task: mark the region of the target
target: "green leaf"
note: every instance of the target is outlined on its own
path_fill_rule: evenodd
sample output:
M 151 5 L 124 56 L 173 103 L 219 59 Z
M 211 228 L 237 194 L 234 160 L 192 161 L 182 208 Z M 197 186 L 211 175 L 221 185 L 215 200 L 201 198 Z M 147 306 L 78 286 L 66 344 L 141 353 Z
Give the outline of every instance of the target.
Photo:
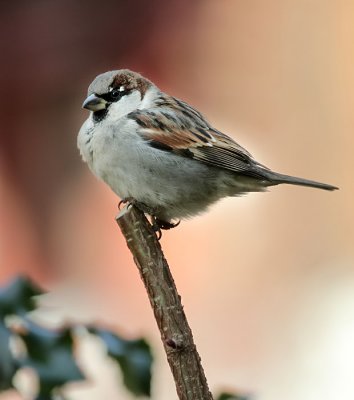
M 32 297 L 43 292 L 30 281 L 22 276 L 14 279 L 8 284 L 6 286 L 0 287 L 0 390 L 5 390 L 13 387 L 12 383 L 12 379 L 18 368 L 18 366 L 10 351 L 9 344 L 9 340 L 12 334 L 11 330 L 4 324 L 5 317 L 9 315 L 25 315 L 27 311 L 33 310 L 36 307 Z
M 26 314 L 26 312 L 33 310 L 36 306 L 32 297 L 43 293 L 41 289 L 34 285 L 31 281 L 26 278 L 22 277 L 18 277 L 11 281 L 10 284 L 0 288 L 0 317 L 4 317 L 11 314 L 22 315 Z
M 84 378 L 73 357 L 73 342 L 71 332 L 72 327 L 58 331 L 50 330 L 36 324 L 25 315 L 37 306 L 32 297 L 44 293 L 24 277 L 19 277 L 0 290 L 0 390 L 5 390 L 12 387 L 12 379 L 17 370 L 22 367 L 30 367 L 37 372 L 40 383 L 40 390 L 36 400 L 53 399 L 53 389 L 59 388 L 68 382 L 80 380 Z M 144 339 L 132 340 L 126 340 L 108 331 L 92 327 L 88 329 L 102 339 L 106 345 L 108 354 L 118 362 L 121 368 L 125 386 L 136 395 L 150 396 L 151 384 L 151 376 L 152 354 L 149 346 Z M 13 333 L 21 337 L 27 348 L 27 353 L 14 359 L 9 349 L 9 339 Z M 6 327 L 3 322 L 5 317 L 15 315 L 20 318 L 18 327 L 14 325 Z
M 0 319 L 0 381 L 0 392 L 9 389 L 13 387 L 12 383 L 12 379 L 16 371 L 16 366 L 9 348 L 9 341 L 11 333 L 4 325 Z
M 105 342 L 108 352 L 108 354 L 118 362 L 121 368 L 123 376 L 123 381 L 126 387 L 134 394 L 138 396 L 141 395 L 150 396 L 151 388 L 151 372 L 152 360 L 153 360 L 150 347 L 144 339 L 132 340 L 123 339 L 116 335 L 115 335 L 108 331 L 94 328 L 90 328 L 90 332 L 99 336 Z
M 224 392 L 215 398 L 217 399 L 215 400 L 252 400 L 248 397 L 242 396 L 238 394 L 226 392 Z
M 30 281 L 23 277 L 18 277 L 5 286 L 0 289 L 0 352 L 1 356 L 0 361 L 0 389 L 3 390 L 12 387 L 12 379 L 15 373 L 19 368 L 27 366 L 33 368 L 38 375 L 40 383 L 40 389 L 39 398 L 50 398 L 53 389 L 62 385 L 70 381 L 80 380 L 84 378 L 81 372 L 78 368 L 73 357 L 72 350 L 72 338 L 69 328 L 60 332 L 56 332 L 37 325 L 26 317 L 27 312 L 32 310 L 37 306 L 32 297 L 44 293 Z M 23 327 L 15 333 L 22 338 L 27 348 L 27 355 L 20 358 L 14 359 L 9 348 L 9 339 L 12 333 L 11 328 L 7 328 L 3 323 L 5 316 L 17 315 L 23 320 Z
M 32 368 L 37 372 L 40 382 L 40 396 L 49 396 L 53 389 L 61 386 L 70 381 L 77 381 L 85 378 L 76 364 L 73 354 L 73 343 L 70 329 L 66 329 L 60 332 L 56 332 L 46 329 L 35 324 L 31 321 L 27 320 L 27 332 L 20 334 L 27 347 L 28 353 L 26 357 L 19 360 L 19 366 L 27 366 Z

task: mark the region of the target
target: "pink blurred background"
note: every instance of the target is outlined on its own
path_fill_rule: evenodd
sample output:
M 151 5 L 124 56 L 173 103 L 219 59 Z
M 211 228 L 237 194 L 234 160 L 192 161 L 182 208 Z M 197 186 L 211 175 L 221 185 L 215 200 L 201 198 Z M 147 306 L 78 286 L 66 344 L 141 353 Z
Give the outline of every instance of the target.
M 182 223 L 178 228 L 163 235 L 162 244 L 179 289 L 211 389 L 215 392 L 223 388 L 254 393 L 259 400 L 348 400 L 354 398 L 354 214 L 353 210 L 354 130 L 354 3 L 349 0 L 196 1 L 178 0 L 81 2 L 47 0 L 6 2 L 1 5 L 0 26 L 1 143 L 0 148 L 1 217 L 0 277 L 2 285 L 17 273 L 25 273 L 53 292 L 51 313 L 74 319 L 102 321 L 129 336 L 146 335 L 153 344 L 156 360 L 154 367 L 153 398 L 159 400 L 177 398 L 144 288 L 114 220 L 118 200 L 108 187 L 94 178 L 80 159 L 76 145 L 76 135 L 87 114 L 81 107 L 88 85 L 97 74 L 111 69 L 130 68 L 147 76 L 163 90 L 189 102 L 205 114 L 213 125 L 232 136 L 260 161 L 275 170 L 337 185 L 341 191 L 332 193 L 303 188 L 284 186 L 274 188 L 268 193 L 221 201 L 203 216 Z M 104 395 L 88 390 L 80 399 L 113 398 L 116 386 L 107 382 L 107 373 L 96 380 Z M 117 398 L 130 398 L 126 392 Z

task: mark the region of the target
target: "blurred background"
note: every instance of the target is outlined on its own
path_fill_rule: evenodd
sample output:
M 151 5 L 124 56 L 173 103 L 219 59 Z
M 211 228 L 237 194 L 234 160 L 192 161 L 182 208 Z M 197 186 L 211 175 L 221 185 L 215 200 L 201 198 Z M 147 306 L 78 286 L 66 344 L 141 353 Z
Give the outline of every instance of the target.
M 223 388 L 251 393 L 259 400 L 347 400 L 354 398 L 354 213 L 353 208 L 354 130 L 354 3 L 350 0 L 248 0 L 219 0 L 87 1 L 51 0 L 2 2 L 0 17 L 0 85 L 1 89 L 0 200 L 0 284 L 5 283 L 16 274 L 25 273 L 51 292 L 49 317 L 103 322 L 132 337 L 143 334 L 152 342 L 155 354 L 153 396 L 157 400 L 177 398 L 145 291 L 115 221 L 118 199 L 104 184 L 95 179 L 81 160 L 76 145 L 76 135 L 87 114 L 81 107 L 88 85 L 97 74 L 111 69 L 128 68 L 138 71 L 152 80 L 163 90 L 192 104 L 205 114 L 213 125 L 233 137 L 260 161 L 276 171 L 339 185 L 340 191 L 332 193 L 291 186 L 274 187 L 270 192 L 223 200 L 202 216 L 182 223 L 177 229 L 164 233 L 161 241 L 181 295 L 210 386 L 214 392 Z M 118 398 L 130 398 L 98 363 L 89 388 L 83 387 L 74 394 L 75 399 Z

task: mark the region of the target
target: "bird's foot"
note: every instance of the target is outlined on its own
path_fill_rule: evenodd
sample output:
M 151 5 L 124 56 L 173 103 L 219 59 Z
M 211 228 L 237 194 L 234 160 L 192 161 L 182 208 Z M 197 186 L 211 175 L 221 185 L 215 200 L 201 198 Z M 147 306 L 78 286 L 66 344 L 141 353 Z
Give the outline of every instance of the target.
M 150 207 L 143 203 L 138 201 L 132 197 L 128 197 L 121 200 L 118 205 L 119 210 L 121 209 L 122 205 L 127 205 L 128 208 L 132 206 L 134 206 L 145 213 L 150 214 L 148 215 L 153 215 L 153 208 Z
M 156 233 L 158 240 L 160 240 L 162 236 L 162 230 L 168 230 L 177 227 L 180 223 L 181 221 L 179 220 L 178 222 L 174 223 L 167 221 L 162 220 L 154 216 L 152 216 L 152 227 L 153 229 Z
M 121 199 L 118 204 L 118 209 L 121 210 L 122 206 L 126 205 L 128 203 L 127 207 L 129 207 L 132 203 L 134 199 L 129 197 L 127 198 Z
M 162 230 L 168 230 L 176 227 L 181 223 L 180 219 L 178 222 L 174 223 L 160 219 L 154 216 L 155 210 L 151 207 L 150 207 L 143 203 L 138 201 L 131 197 L 128 197 L 121 200 L 118 205 L 119 211 L 123 205 L 127 205 L 127 207 L 135 206 L 143 212 L 151 216 L 151 220 L 152 228 L 156 234 L 158 240 L 160 240 L 162 236 Z
M 154 222 L 153 220 L 154 225 L 155 225 L 159 228 L 164 230 L 168 230 L 176 227 L 179 225 L 181 221 L 180 220 L 175 223 L 174 223 L 167 221 L 162 220 L 156 217 L 154 217 Z

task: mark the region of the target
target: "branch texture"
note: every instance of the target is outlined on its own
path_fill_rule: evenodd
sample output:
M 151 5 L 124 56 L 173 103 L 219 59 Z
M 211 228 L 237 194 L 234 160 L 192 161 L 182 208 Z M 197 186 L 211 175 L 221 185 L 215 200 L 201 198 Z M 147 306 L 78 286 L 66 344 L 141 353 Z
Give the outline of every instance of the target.
M 138 268 L 148 294 L 168 360 L 176 385 L 178 395 L 180 400 L 212 400 L 212 396 L 209 390 L 202 366 L 200 358 L 193 340 L 192 332 L 189 326 L 172 276 L 167 262 L 164 256 L 159 242 L 150 224 L 142 211 L 133 206 L 124 209 L 117 218 L 117 222 L 124 236 Z

